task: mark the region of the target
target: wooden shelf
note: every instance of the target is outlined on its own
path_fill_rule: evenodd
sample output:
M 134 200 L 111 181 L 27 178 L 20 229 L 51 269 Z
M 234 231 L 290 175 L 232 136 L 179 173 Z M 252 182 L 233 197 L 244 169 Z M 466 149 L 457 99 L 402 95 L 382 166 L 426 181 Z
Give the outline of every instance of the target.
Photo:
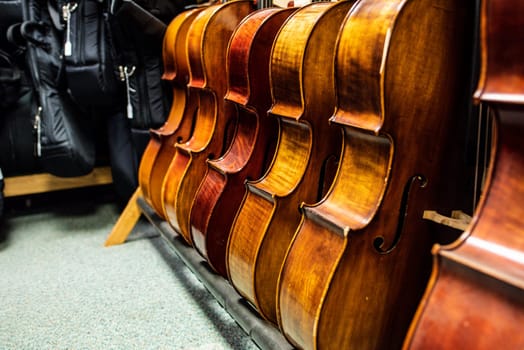
M 4 178 L 5 187 L 4 188 L 4 197 L 10 197 L 47 192 L 60 190 L 108 184 L 112 183 L 111 167 L 95 167 L 91 173 L 83 176 L 66 178 L 60 177 L 45 173 L 8 177 Z

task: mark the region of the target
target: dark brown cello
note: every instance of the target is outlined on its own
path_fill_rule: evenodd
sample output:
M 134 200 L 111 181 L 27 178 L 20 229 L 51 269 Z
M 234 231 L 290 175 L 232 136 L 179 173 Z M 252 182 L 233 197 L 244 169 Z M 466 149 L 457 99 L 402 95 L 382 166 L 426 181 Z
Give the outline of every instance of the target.
M 175 144 L 176 151 L 168 170 L 163 187 L 163 196 L 166 218 L 170 225 L 192 246 L 192 238 L 190 232 L 190 212 L 195 195 L 207 169 L 207 160 L 221 157 L 227 148 L 236 123 L 237 115 L 234 105 L 223 99 L 227 89 L 226 61 L 227 45 L 234 30 L 241 20 L 254 10 L 252 1 L 237 0 L 210 6 L 200 12 L 189 28 L 187 47 L 190 76 L 188 86 L 191 94 L 196 94 L 198 98 L 198 110 L 195 117 L 193 134 L 187 142 Z
M 336 178 L 328 194 L 316 205 L 302 205 L 303 216 L 281 270 L 278 293 L 279 324 L 286 337 L 300 349 L 399 349 L 429 277 L 431 262 L 430 249 L 436 237 L 438 226 L 423 220 L 422 213 L 426 208 L 440 208 L 446 200 L 455 203 L 445 190 L 448 171 L 456 164 L 452 150 L 457 153 L 455 138 L 460 132 L 459 106 L 466 95 L 470 54 L 467 50 L 471 37 L 471 3 L 451 0 L 359 0 L 349 14 L 340 31 L 335 56 L 337 103 L 331 122 L 343 131 L 343 146 Z
M 522 210 L 524 202 L 524 35 L 524 2 L 516 0 L 483 0 L 481 19 L 481 76 L 475 99 L 491 108 L 495 123 L 488 177 L 483 194 L 471 224 L 457 241 L 450 245 L 434 247 L 434 268 L 430 282 L 404 344 L 404 349 L 524 349 L 524 334 L 521 329 L 524 322 L 524 214 Z
M 228 244 L 228 277 L 238 292 L 251 302 L 267 320 L 276 323 L 276 292 L 279 273 L 287 248 L 300 221 L 299 204 L 303 201 L 315 202 L 319 198 L 332 178 L 324 175 L 329 163 L 340 151 L 341 133 L 327 124 L 333 111 L 335 100 L 333 81 L 333 56 L 338 30 L 345 16 L 353 5 L 352 1 L 337 2 L 317 2 L 306 5 L 292 14 L 281 28 L 273 45 L 270 68 L 272 103 L 269 115 L 279 121 L 279 138 L 275 155 L 269 168 L 261 179 L 247 182 L 247 190 L 232 227 Z
M 167 28 L 163 41 L 162 53 L 164 68 L 162 79 L 171 81 L 173 86 L 173 100 L 167 121 L 161 128 L 150 131 L 151 138 L 143 154 L 139 168 L 138 176 L 140 189 L 144 198 L 155 210 L 160 217 L 164 218 L 164 214 L 162 190 L 164 178 L 175 152 L 174 143 L 188 140 L 192 131 L 193 118 L 197 107 L 197 101 L 194 94 L 189 95 L 187 87 L 189 70 L 186 54 L 186 43 L 188 30 L 190 25 L 202 8 L 197 8 L 180 13 L 174 18 Z
M 223 156 L 215 160 L 208 160 L 208 169 L 193 202 L 190 218 L 192 239 L 195 247 L 207 260 L 210 265 L 222 276 L 227 277 L 226 266 L 226 250 L 229 234 L 233 220 L 244 195 L 244 183 L 246 179 L 257 179 L 261 177 L 273 155 L 277 138 L 278 127 L 276 119 L 267 116 L 271 101 L 269 82 L 269 58 L 273 41 L 281 25 L 294 9 L 269 8 L 270 2 L 259 1 L 258 5 L 260 9 L 247 17 L 239 24 L 232 36 L 229 44 L 227 60 L 228 88 L 225 99 L 235 104 L 238 111 L 238 120 L 231 145 Z

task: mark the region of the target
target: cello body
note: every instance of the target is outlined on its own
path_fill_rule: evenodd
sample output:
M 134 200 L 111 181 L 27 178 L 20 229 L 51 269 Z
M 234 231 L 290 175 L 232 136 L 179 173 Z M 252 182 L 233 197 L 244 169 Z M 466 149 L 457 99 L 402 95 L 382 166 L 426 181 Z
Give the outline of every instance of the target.
M 489 169 L 482 196 L 472 221 L 464 233 L 456 242 L 444 246 L 436 245 L 433 250 L 434 260 L 432 276 L 404 344 L 404 349 L 447 349 L 451 348 L 476 349 L 524 349 L 524 335 L 521 328 L 524 323 L 524 217 L 522 211 L 524 200 L 524 183 L 521 178 L 524 171 L 524 62 L 524 22 L 521 15 L 524 11 L 524 4 L 519 1 L 505 0 L 499 1 L 483 0 L 481 18 L 481 75 L 475 99 L 485 104 L 491 109 L 494 120 L 494 128 Z
M 302 218 L 283 263 L 278 286 L 278 321 L 283 333 L 292 344 L 301 349 L 397 349 L 401 347 L 409 325 L 428 280 L 431 268 L 431 247 L 438 236 L 438 227 L 422 219 L 424 209 L 444 209 L 443 203 L 455 203 L 443 180 L 450 169 L 460 169 L 450 155 L 457 152 L 456 142 L 461 131 L 457 117 L 461 104 L 460 98 L 466 89 L 469 52 L 465 52 L 471 39 L 468 3 L 449 0 L 428 1 L 392 0 L 383 1 L 359 0 L 348 15 L 340 31 L 335 56 L 337 103 L 331 122 L 343 131 L 343 145 L 336 177 L 327 195 L 318 204 L 301 206 Z
M 163 196 L 166 218 L 169 223 L 185 240 L 188 244 L 193 245 L 190 230 L 190 212 L 195 195 L 207 169 L 207 159 L 219 158 L 227 148 L 237 121 L 237 113 L 233 103 L 223 100 L 227 89 L 226 56 L 228 43 L 235 28 L 253 9 L 251 1 L 238 0 L 210 6 L 201 11 L 192 23 L 189 29 L 187 44 L 190 77 L 188 85 L 190 94 L 196 94 L 198 99 L 198 110 L 195 117 L 193 134 L 187 142 L 175 144 L 176 151 L 169 167 L 163 187 Z
M 173 86 L 173 100 L 167 120 L 162 127 L 150 131 L 151 138 L 143 153 L 140 164 L 138 174 L 139 186 L 145 199 L 154 209 L 160 217 L 165 218 L 164 212 L 162 191 L 164 178 L 175 152 L 174 143 L 185 141 L 191 136 L 194 115 L 196 111 L 197 103 L 194 94 L 189 95 L 187 87 L 189 70 L 186 54 L 186 43 L 189 26 L 201 9 L 197 8 L 180 13 L 174 18 L 167 28 L 163 41 L 163 47 L 162 51 L 164 67 L 162 79 L 171 81 Z
M 335 99 L 333 87 L 332 56 L 339 27 L 353 3 L 345 1 L 336 3 L 322 2 L 309 4 L 297 10 L 285 22 L 275 40 L 271 56 L 270 73 L 272 103 L 269 116 L 279 121 L 279 132 L 277 148 L 268 170 L 261 179 L 246 182 L 246 191 L 230 232 L 227 254 L 228 277 L 236 290 L 254 305 L 263 317 L 276 324 L 276 291 L 279 272 L 287 247 L 300 220 L 298 208 L 302 201 L 315 202 L 323 191 L 324 182 L 331 182 L 322 175 L 326 164 L 340 152 L 341 133 L 329 127 L 328 119 L 333 111 Z
M 269 57 L 273 41 L 281 25 L 294 10 L 290 9 L 267 8 L 259 10 L 246 17 L 239 25 L 233 34 L 229 45 L 227 62 L 228 88 L 225 99 L 237 105 L 238 119 L 235 133 L 230 147 L 223 156 L 215 160 L 208 160 L 208 169 L 195 197 L 190 215 L 191 233 L 194 246 L 207 261 L 214 270 L 226 278 L 226 251 L 229 234 L 233 220 L 244 195 L 246 179 L 257 179 L 261 177 L 272 157 L 277 139 L 278 126 L 275 118 L 270 118 L 267 114 L 271 104 L 269 81 Z

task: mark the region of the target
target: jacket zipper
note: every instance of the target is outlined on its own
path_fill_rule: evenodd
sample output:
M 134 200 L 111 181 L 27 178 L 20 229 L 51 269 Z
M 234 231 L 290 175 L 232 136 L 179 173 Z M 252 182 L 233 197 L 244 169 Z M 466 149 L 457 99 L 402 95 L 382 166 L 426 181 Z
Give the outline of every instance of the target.
M 71 32 L 71 16 L 72 12 L 76 10 L 78 6 L 78 4 L 74 2 L 68 2 L 62 6 L 62 17 L 66 24 L 66 40 L 64 46 L 64 56 L 70 56 L 72 55 L 72 51 Z
M 34 121 L 33 128 L 36 138 L 34 153 L 36 157 L 40 157 L 41 155 L 41 115 L 42 107 L 38 106 Z

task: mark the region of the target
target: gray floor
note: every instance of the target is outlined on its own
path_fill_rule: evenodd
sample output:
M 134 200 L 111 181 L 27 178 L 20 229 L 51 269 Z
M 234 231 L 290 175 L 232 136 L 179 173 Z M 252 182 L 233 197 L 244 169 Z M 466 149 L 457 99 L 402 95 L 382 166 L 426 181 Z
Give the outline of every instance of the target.
M 6 236 L 0 245 L 0 349 L 193 349 L 198 350 L 259 349 L 188 269 L 168 248 L 152 227 L 147 222 L 140 222 L 125 245 L 104 248 L 103 244 L 118 216 L 118 208 L 112 203 L 76 203 L 63 203 L 48 210 L 18 211 L 7 216 L 4 225 Z

